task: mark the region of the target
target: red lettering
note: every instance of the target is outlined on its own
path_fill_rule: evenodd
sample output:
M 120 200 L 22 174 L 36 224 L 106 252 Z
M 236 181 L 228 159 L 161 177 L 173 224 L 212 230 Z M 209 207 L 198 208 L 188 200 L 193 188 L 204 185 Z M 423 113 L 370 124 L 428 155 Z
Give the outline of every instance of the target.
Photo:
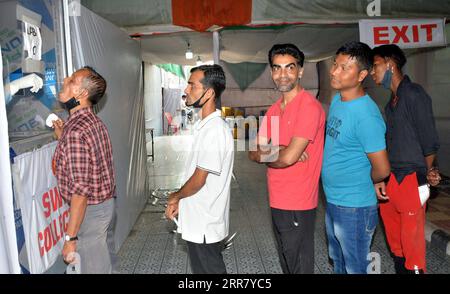
M 63 206 L 63 202 L 62 198 L 59 193 L 59 191 L 57 187 L 55 187 L 54 190 L 59 203 L 58 208 L 61 208 Z
M 57 241 L 59 241 L 63 236 L 63 232 L 61 230 L 61 225 L 60 223 L 61 215 L 60 215 L 58 220 L 55 220 L 55 230 L 57 233 L 56 232 L 57 237 Z
M 55 212 L 58 208 L 58 201 L 56 193 L 55 194 L 54 189 L 53 189 L 48 192 L 50 192 L 50 196 L 52 205 L 52 212 Z
M 53 219 L 49 225 L 42 231 L 38 233 L 38 241 L 39 251 L 41 258 L 46 253 L 50 251 L 54 247 L 58 244 L 58 243 L 63 237 L 65 232 L 67 231 L 69 215 L 69 210 L 65 210 L 64 212 L 60 214 L 57 218 Z
M 64 225 L 64 230 L 62 231 L 66 232 L 68 227 L 69 211 L 70 210 L 66 210 L 63 214 L 63 219 L 64 217 L 63 221 Z
M 437 28 L 437 24 L 425 24 L 420 26 L 421 28 L 426 30 L 427 41 L 432 41 L 433 38 L 432 31 L 434 28 Z
M 418 26 L 417 25 L 413 25 L 412 30 L 413 28 L 413 42 L 419 42 Z
M 49 194 L 48 192 L 47 192 L 43 194 L 42 198 L 42 202 L 44 209 L 44 214 L 47 219 L 51 214 L 50 208 L 51 209 L 50 205 Z
M 44 243 L 45 251 L 48 252 L 52 247 L 52 240 L 50 229 L 49 227 L 46 227 L 44 231 Z
M 43 256 L 45 251 L 44 250 L 44 246 L 41 246 L 41 242 L 43 239 L 44 238 L 42 232 L 39 232 L 38 235 L 39 250 L 41 258 Z
M 385 44 L 389 44 L 389 38 L 388 40 L 389 35 L 388 31 L 388 27 L 375 27 L 373 28 L 374 34 L 374 44 L 379 45 Z M 386 32 L 383 33 L 383 31 L 387 31 Z M 387 37 L 386 39 L 381 39 L 384 38 Z
M 398 43 L 401 38 L 405 43 L 409 43 L 410 42 L 407 36 L 406 35 L 407 29 L 408 31 L 408 26 L 402 26 L 400 30 L 399 31 L 399 27 L 395 26 L 391 27 L 396 35 L 393 41 L 394 44 Z
M 64 234 L 64 227 L 63 218 L 63 214 L 60 214 L 59 217 L 59 231 L 61 234 L 61 238 Z
M 56 245 L 59 239 L 59 237 L 57 233 L 56 226 L 56 219 L 54 219 L 50 225 L 49 227 L 50 227 L 52 242 L 52 247 Z

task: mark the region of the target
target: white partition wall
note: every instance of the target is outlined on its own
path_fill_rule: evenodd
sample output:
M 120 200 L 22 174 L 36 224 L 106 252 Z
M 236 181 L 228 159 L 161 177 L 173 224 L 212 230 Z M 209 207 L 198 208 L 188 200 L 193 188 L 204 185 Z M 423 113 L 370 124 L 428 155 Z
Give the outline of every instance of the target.
M 154 65 L 148 63 L 144 63 L 144 102 L 145 106 L 146 126 L 148 128 L 154 128 L 154 136 L 160 136 L 163 134 L 162 115 L 162 93 L 161 84 L 162 86 L 161 72 L 160 68 Z M 151 140 L 147 137 L 147 141 Z
M 4 94 L 2 60 L 2 56 L 0 51 L 0 220 L 0 274 L 15 274 L 20 273 L 20 269 L 16 241 L 16 236 L 14 218 L 13 201 L 11 175 L 9 160 L 9 155 L 8 124 L 7 120 Z
M 97 108 L 98 114 L 105 123 L 109 131 L 112 143 L 117 187 L 117 218 L 115 234 L 116 247 L 117 251 L 128 235 L 137 218 L 144 206 L 147 198 L 147 180 L 145 140 L 145 124 L 140 47 L 137 42 L 129 38 L 126 33 L 107 21 L 81 6 L 79 16 L 70 16 L 71 36 L 74 65 L 74 70 L 86 65 L 92 66 L 108 81 L 106 95 L 102 100 Z

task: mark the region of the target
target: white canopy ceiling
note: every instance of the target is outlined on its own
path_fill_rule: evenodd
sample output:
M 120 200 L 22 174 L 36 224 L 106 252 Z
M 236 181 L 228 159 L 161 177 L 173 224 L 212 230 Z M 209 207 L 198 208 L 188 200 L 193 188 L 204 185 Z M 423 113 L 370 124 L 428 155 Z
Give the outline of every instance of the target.
M 337 48 L 347 41 L 359 39 L 358 20 L 368 18 L 366 6 L 374 1 L 363 0 L 252 0 L 252 21 L 247 27 L 219 28 L 221 49 L 220 59 L 231 63 L 248 62 L 267 62 L 267 52 L 274 43 L 294 43 L 304 52 L 308 60 L 319 60 L 333 55 Z M 172 0 L 81 0 L 83 5 L 125 30 L 131 35 L 139 35 L 142 51 L 143 60 L 156 64 L 163 63 L 171 63 L 195 65 L 198 55 L 202 61 L 212 60 L 212 32 L 198 33 L 187 28 L 172 25 Z M 450 0 L 374 0 L 379 2 L 381 18 L 450 17 Z M 187 61 L 184 55 L 189 41 L 195 58 Z M 269 26 L 278 24 L 292 24 L 277 27 Z
M 359 38 L 357 25 L 336 25 L 332 26 L 310 25 L 301 25 L 297 26 L 291 26 L 281 29 L 258 29 L 224 30 L 220 32 L 221 60 L 231 63 L 250 62 L 267 63 L 267 53 L 274 43 L 294 43 L 304 52 L 309 61 L 324 59 L 334 54 L 337 48 L 346 41 L 355 40 Z M 145 36 L 140 39 L 144 60 L 154 63 L 172 63 L 194 65 L 198 54 L 203 61 L 212 60 L 212 33 L 185 32 L 165 35 Z M 185 53 L 188 41 L 196 57 L 189 61 L 185 59 Z

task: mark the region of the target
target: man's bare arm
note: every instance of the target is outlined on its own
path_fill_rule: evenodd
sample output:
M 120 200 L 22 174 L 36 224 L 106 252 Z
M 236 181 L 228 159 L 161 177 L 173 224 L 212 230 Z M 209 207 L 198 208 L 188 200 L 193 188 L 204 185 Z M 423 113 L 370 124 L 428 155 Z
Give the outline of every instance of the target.
M 286 148 L 280 148 L 278 156 L 276 160 L 266 164 L 270 167 L 275 168 L 285 168 L 290 166 L 294 164 L 299 161 L 302 155 L 305 151 L 309 143 L 308 139 L 297 137 L 293 137 L 289 144 Z
M 390 166 L 387 153 L 386 150 L 382 150 L 377 152 L 369 153 L 367 155 L 371 163 L 372 168 L 371 173 L 372 180 L 374 183 L 378 183 L 382 181 L 389 176 L 390 172 Z

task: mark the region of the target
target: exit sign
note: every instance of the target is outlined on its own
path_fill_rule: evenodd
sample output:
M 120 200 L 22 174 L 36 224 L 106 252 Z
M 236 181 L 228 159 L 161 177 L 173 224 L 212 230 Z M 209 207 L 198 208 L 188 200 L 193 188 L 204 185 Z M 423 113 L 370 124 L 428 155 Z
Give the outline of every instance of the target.
M 395 44 L 402 48 L 414 48 L 427 47 L 446 46 L 445 27 L 445 19 L 378 19 L 374 20 L 359 20 L 360 41 L 366 43 L 373 48 L 381 45 L 390 44 Z

